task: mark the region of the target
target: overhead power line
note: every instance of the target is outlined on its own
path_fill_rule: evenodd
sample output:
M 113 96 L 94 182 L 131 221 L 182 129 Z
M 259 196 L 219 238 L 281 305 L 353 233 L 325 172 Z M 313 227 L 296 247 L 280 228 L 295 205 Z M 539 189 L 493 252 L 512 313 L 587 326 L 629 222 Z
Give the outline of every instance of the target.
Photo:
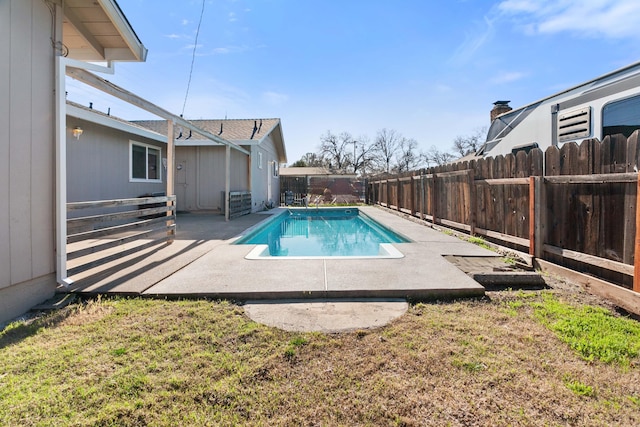
M 199 34 L 204 12 L 205 6 L 205 0 L 202 0 L 202 6 L 200 16 L 197 28 L 196 33 L 195 41 L 192 54 L 192 58 L 187 87 L 184 101 L 181 114 L 181 117 L 183 117 L 190 89 L 195 59 L 196 50 L 197 50 Z

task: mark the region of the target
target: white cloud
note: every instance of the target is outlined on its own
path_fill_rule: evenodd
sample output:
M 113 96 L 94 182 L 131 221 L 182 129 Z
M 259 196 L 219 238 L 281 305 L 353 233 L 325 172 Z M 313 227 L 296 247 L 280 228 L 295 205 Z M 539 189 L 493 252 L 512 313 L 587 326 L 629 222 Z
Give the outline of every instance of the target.
M 492 80 L 491 78 L 491 83 L 498 84 L 508 83 L 516 81 L 521 79 L 527 76 L 527 74 L 522 72 L 503 72 L 495 76 Z
M 201 44 L 194 45 L 196 44 L 194 44 L 184 45 L 183 49 L 193 50 L 194 48 L 199 49 L 200 49 L 204 46 Z
M 465 40 L 456 50 L 451 60 L 455 63 L 461 64 L 466 62 L 482 47 L 491 40 L 494 34 L 494 20 L 487 16 L 485 16 L 483 22 L 476 24 L 477 28 L 475 32 L 467 34 Z
M 537 1 L 521 0 L 505 0 L 499 4 L 497 10 L 507 17 L 514 18 L 525 33 L 530 34 L 554 34 L 564 32 L 570 32 L 584 37 L 627 38 L 640 38 L 640 32 L 638 32 L 634 17 L 640 15 L 640 3 L 636 0 L 541 0 Z
M 262 99 L 268 104 L 274 106 L 278 106 L 283 104 L 287 102 L 289 98 L 288 95 L 271 91 L 267 91 L 262 94 Z

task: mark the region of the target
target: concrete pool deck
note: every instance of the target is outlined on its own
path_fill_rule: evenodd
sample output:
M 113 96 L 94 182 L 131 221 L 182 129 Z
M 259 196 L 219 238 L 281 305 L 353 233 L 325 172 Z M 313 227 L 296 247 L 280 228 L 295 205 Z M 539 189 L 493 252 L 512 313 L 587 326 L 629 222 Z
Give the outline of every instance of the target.
M 178 214 L 175 243 L 151 251 L 146 257 L 135 258 L 110 276 L 78 281 L 72 288 L 73 292 L 178 297 L 204 297 L 241 300 L 329 298 L 391 298 L 432 299 L 482 296 L 485 289 L 445 259 L 444 255 L 473 256 L 498 256 L 494 253 L 376 207 L 365 206 L 360 209 L 379 222 L 410 239 L 411 243 L 394 244 L 405 256 L 400 259 L 280 259 L 248 260 L 244 258 L 255 245 L 232 245 L 233 238 L 264 219 L 264 214 L 253 214 L 226 222 L 220 215 Z

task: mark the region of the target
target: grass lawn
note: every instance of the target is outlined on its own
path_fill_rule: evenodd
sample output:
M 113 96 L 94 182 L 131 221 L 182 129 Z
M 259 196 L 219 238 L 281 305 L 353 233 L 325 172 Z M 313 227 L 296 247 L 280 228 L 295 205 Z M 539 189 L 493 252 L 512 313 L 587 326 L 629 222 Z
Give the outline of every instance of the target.
M 143 299 L 112 299 L 87 301 L 29 322 L 15 322 L 0 333 L 0 425 L 17 426 L 272 425 L 374 426 L 517 425 L 625 426 L 640 425 L 640 323 L 623 317 L 576 291 L 557 289 L 549 291 L 492 292 L 486 299 L 412 304 L 407 314 L 383 328 L 338 334 L 292 333 L 257 324 L 246 317 L 241 306 L 221 301 L 170 301 Z

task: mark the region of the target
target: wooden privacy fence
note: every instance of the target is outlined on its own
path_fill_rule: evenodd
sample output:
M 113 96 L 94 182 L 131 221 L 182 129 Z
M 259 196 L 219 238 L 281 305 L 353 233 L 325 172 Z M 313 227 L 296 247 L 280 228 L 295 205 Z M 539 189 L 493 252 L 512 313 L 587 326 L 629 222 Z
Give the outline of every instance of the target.
M 636 230 L 640 230 L 639 187 L 638 171 L 640 154 L 639 130 L 627 138 L 622 135 L 607 137 L 601 142 L 594 139 L 547 149 L 544 153 L 538 149 L 525 152 L 426 169 L 401 175 L 371 178 L 367 191 L 372 202 L 439 224 L 485 237 L 489 240 L 576 270 L 595 275 L 640 292 L 640 257 L 636 260 L 635 253 L 640 250 L 640 238 L 636 239 Z
M 67 275 L 72 276 L 165 242 L 173 242 L 175 235 L 175 196 L 161 196 L 124 199 L 67 203 L 67 211 L 69 217 L 88 211 L 95 214 L 74 217 L 67 220 Z

